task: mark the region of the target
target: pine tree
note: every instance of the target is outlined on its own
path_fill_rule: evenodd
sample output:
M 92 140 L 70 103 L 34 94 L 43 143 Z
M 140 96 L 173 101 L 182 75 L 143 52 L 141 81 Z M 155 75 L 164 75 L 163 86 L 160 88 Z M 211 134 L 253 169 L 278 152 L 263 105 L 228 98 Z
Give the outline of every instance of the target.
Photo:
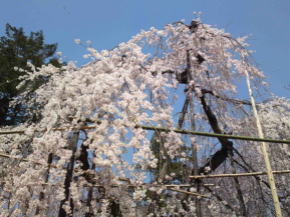
M 15 125 L 24 121 L 28 117 L 25 117 L 25 106 L 20 104 L 13 107 L 9 105 L 12 100 L 20 94 L 23 90 L 19 90 L 16 88 L 20 81 L 18 77 L 25 75 L 25 70 L 29 69 L 27 65 L 28 62 L 32 64 L 36 67 L 39 67 L 45 64 L 51 64 L 60 68 L 61 65 L 55 55 L 57 48 L 57 44 L 45 44 L 44 39 L 43 31 L 32 32 L 28 35 L 26 35 L 22 28 L 18 28 L 6 23 L 5 35 L 0 38 L 0 110 L 0 126 L 11 125 Z M 47 79 L 43 79 L 33 84 L 35 89 Z

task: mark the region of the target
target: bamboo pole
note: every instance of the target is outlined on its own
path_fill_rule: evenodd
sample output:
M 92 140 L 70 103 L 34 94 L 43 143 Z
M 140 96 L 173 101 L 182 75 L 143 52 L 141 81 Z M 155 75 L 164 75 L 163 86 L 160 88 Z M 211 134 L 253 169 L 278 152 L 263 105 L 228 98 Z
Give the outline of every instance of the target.
M 1 153 L 0 151 L 0 157 L 6 158 L 13 159 L 26 162 L 32 163 L 37 165 L 48 166 L 45 164 L 41 163 L 37 161 L 29 160 L 22 157 L 9 155 L 4 153 Z M 58 167 L 51 165 L 51 167 L 56 168 Z
M 180 192 L 178 193 L 182 193 L 193 196 L 205 198 L 209 198 L 210 197 L 202 194 L 201 194 L 193 192 L 186 191 L 184 190 L 176 189 L 176 187 L 190 187 L 190 185 L 164 185 L 161 184 L 157 185 L 152 185 L 155 187 L 166 187 L 166 190 Z M 56 184 L 46 183 L 30 183 L 25 186 L 34 186 L 38 185 L 47 186 L 57 186 Z M 149 184 L 143 184 L 139 185 L 125 185 L 128 187 L 132 188 L 136 188 L 142 186 L 152 186 Z M 83 185 L 80 187 L 104 187 L 104 185 Z M 112 185 L 109 187 L 124 187 L 124 185 Z M 5 184 L 6 182 L 1 181 L 0 183 L 1 183 Z M 206 184 L 205 186 L 207 186 Z
M 26 162 L 31 162 L 36 164 L 43 165 L 41 163 L 33 161 L 31 161 L 21 157 L 9 155 L 4 153 L 0 153 L 0 157 L 8 158 L 11 159 L 15 159 Z
M 250 176 L 256 176 L 263 175 L 267 175 L 267 172 L 254 172 L 250 173 L 243 173 L 227 174 L 219 174 L 207 175 L 203 175 L 189 176 L 189 178 L 193 179 L 197 179 L 214 178 L 218 178 L 233 177 Z M 272 171 L 273 174 L 285 174 L 290 173 L 290 170 L 283 170 L 279 171 Z
M 277 143 L 290 144 L 290 140 L 289 139 L 285 140 L 281 140 L 268 138 L 263 138 L 251 137 L 235 135 L 223 134 L 212 133 L 206 132 L 201 132 L 188 130 L 172 128 L 160 127 L 151 126 L 139 125 L 135 125 L 135 128 L 141 128 L 145 130 L 151 130 L 163 132 L 170 132 L 172 131 L 180 134 L 184 134 L 200 136 L 211 137 L 216 137 L 232 139 L 236 140 L 253 141 L 262 142 Z M 94 125 L 95 126 L 85 126 L 77 128 L 64 128 L 66 127 L 60 128 L 53 128 L 52 130 L 56 131 L 75 130 L 85 130 L 94 129 L 98 127 Z M 23 131 L 19 130 L 21 131 L 0 131 L 0 135 L 19 134 L 25 134 L 25 133 L 24 129 Z M 35 131 L 38 132 L 42 132 L 40 131 Z M 99 121 L 98 124 L 100 123 Z
M 274 204 L 276 215 L 278 217 L 282 217 L 282 213 L 280 205 L 276 187 L 275 180 L 273 174 L 269 157 L 267 150 L 267 145 L 264 140 L 263 142 L 262 140 L 261 146 L 262 152 L 264 159 L 266 167 L 268 179 L 271 190 L 272 197 Z M 264 134 L 262 130 L 262 126 L 260 120 L 256 107 L 255 100 L 253 96 L 253 94 L 250 82 L 250 78 L 249 74 L 247 70 L 245 70 L 246 80 L 247 85 L 254 115 L 256 120 L 256 124 L 258 132 L 258 134 L 260 138 L 264 138 Z
M 136 125 L 137 128 L 141 128 L 147 130 L 156 130 L 164 132 L 168 132 L 173 131 L 177 133 L 184 134 L 188 134 L 200 136 L 212 137 L 216 137 L 232 139 L 240 140 L 253 141 L 264 142 L 277 143 L 281 143 L 290 144 L 290 140 L 278 140 L 267 138 L 263 138 L 251 137 L 234 135 L 222 134 L 212 133 L 204 132 L 200 132 L 187 130 L 175 129 L 171 129 L 163 127 L 156 127 L 150 126 Z
M 170 188 L 166 190 L 169 190 L 174 191 L 190 195 L 200 197 L 208 198 L 208 196 L 192 192 L 190 192 L 178 189 L 172 188 Z
M 201 175 L 189 176 L 189 178 L 194 179 L 214 178 L 232 177 L 239 176 L 254 176 L 265 175 L 268 173 L 266 172 L 254 172 L 250 173 L 246 173 L 228 174 L 224 174 L 206 175 Z M 7 155 L 9 154 L 0 153 L 0 157 L 8 158 L 13 159 L 21 160 L 22 161 L 29 162 L 40 165 L 47 166 L 47 165 L 40 163 L 40 162 L 28 160 L 17 156 Z M 184 184 L 180 184 L 178 185 L 164 185 L 162 186 L 169 187 L 190 187 L 193 185 Z M 285 174 L 290 173 L 290 170 L 280 170 L 278 171 L 272 171 L 274 175 L 275 174 Z M 118 180 L 122 181 L 126 181 L 130 183 L 130 181 L 129 179 L 125 179 L 121 178 Z M 146 185 L 153 186 L 159 186 L 159 184 L 148 184 Z M 204 184 L 204 186 L 210 186 L 214 184 L 212 184 Z M 55 167 L 53 166 L 51 165 L 51 167 Z
M 113 187 L 124 187 L 137 188 L 145 186 L 146 187 L 161 187 L 172 188 L 193 187 L 193 185 L 187 184 L 156 184 L 144 183 L 142 184 L 135 184 L 137 185 L 129 184 L 131 185 L 123 184 L 112 184 L 108 186 Z M 35 186 L 39 185 L 46 186 L 59 186 L 59 184 L 55 184 L 46 182 L 43 183 L 36 182 L 32 183 L 25 184 L 28 186 Z M 104 185 L 98 184 L 82 184 L 81 187 L 104 187 Z M 202 184 L 202 186 L 215 186 L 215 184 Z M 5 184 L 8 182 L 4 181 L 0 181 L 1 184 Z

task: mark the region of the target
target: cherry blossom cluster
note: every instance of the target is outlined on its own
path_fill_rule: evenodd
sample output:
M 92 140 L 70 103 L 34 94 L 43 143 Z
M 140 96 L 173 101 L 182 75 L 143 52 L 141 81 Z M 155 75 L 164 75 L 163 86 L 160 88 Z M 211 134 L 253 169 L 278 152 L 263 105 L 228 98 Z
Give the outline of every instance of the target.
M 163 195 L 162 208 L 148 211 L 148 216 L 164 216 L 169 213 L 186 216 L 186 213 L 195 211 L 194 201 L 188 200 L 191 210 L 187 211 L 182 208 L 182 199 L 177 192 L 169 194 L 167 189 L 159 187 L 151 188 L 140 185 L 149 180 L 149 170 L 157 167 L 158 161 L 151 148 L 150 132 L 136 126 L 141 125 L 158 126 L 174 128 L 176 123 L 175 111 L 180 106 L 181 90 L 187 85 L 187 94 L 193 89 L 197 98 L 206 90 L 214 96 L 218 96 L 216 103 L 213 107 L 220 111 L 219 120 L 228 121 L 234 118 L 226 112 L 230 109 L 221 102 L 221 98 L 229 98 L 235 96 L 237 89 L 235 82 L 244 75 L 245 70 L 249 71 L 253 79 L 263 79 L 263 73 L 247 61 L 250 52 L 244 50 L 247 46 L 246 37 L 233 39 L 231 35 L 211 26 L 195 20 L 195 26 L 186 25 L 181 22 L 167 25 L 162 29 L 151 28 L 147 31 L 143 31 L 111 50 L 98 51 L 88 46 L 87 58 L 93 59 L 90 63 L 78 68 L 72 62 L 59 69 L 50 65 L 39 68 L 31 67 L 31 71 L 24 76 L 22 86 L 42 76 L 47 76 L 49 81 L 36 90 L 33 98 L 26 102 L 30 112 L 35 112 L 35 103 L 40 104 L 42 119 L 37 123 L 26 128 L 26 133 L 22 137 L 29 141 L 30 152 L 25 157 L 27 161 L 19 164 L 19 172 L 10 175 L 11 183 L 5 187 L 5 191 L 13 193 L 12 206 L 21 213 L 37 213 L 41 216 L 56 208 L 67 197 L 64 189 L 67 176 L 67 166 L 74 157 L 73 170 L 69 196 L 72 200 L 75 208 L 81 213 L 86 211 L 82 210 L 84 194 L 89 194 L 85 186 L 102 185 L 105 190 L 102 196 L 93 194 L 99 201 L 99 205 L 90 205 L 96 210 L 101 210 L 100 216 L 109 216 L 108 210 L 112 200 L 119 202 L 121 211 L 128 216 L 134 216 L 138 211 L 137 207 L 157 203 L 147 195 L 152 194 Z M 165 139 L 164 148 L 171 159 L 179 158 L 186 162 L 187 153 L 183 151 L 184 140 L 180 134 L 171 132 L 161 134 Z M 83 170 L 81 159 L 81 147 L 86 147 L 90 169 Z M 196 108 L 196 117 L 201 128 L 207 121 L 203 113 Z M 15 155 L 16 145 L 24 143 L 20 137 L 16 137 L 10 153 Z M 68 199 L 63 206 L 67 213 L 72 213 Z M 128 191 L 128 184 L 140 186 L 133 191 Z M 238 122 L 230 121 L 230 127 L 238 129 Z M 267 108 L 261 107 L 261 112 L 266 112 L 263 117 L 267 118 Z M 187 82 L 180 79 L 186 70 Z M 7 206 L 5 200 L 0 207 L 3 211 Z M 285 122 L 289 123 L 287 116 L 282 116 Z M 113 188 L 112 185 L 123 185 L 119 188 Z M 83 129 L 92 125 L 96 128 Z M 47 161 L 52 154 L 53 161 Z M 75 43 L 82 43 L 78 38 Z M 85 177 L 90 176 L 91 182 Z M 19 97 L 17 100 L 27 99 Z M 128 178 L 128 182 L 121 181 Z

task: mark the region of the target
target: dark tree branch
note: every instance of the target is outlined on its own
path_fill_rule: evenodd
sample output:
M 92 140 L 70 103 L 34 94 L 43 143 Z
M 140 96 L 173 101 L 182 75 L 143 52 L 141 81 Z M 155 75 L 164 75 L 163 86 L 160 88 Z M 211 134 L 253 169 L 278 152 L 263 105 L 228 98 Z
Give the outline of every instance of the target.
M 249 165 L 242 155 L 236 148 L 233 148 L 234 152 L 238 155 L 244 164 L 244 165 L 243 165 L 236 160 L 234 159 L 233 161 L 247 172 L 256 172 L 251 165 Z M 259 176 L 253 176 L 259 183 L 259 181 L 268 186 L 266 187 L 270 189 L 270 185 L 266 181 L 262 180 Z M 247 166 L 244 166 L 245 164 Z
M 251 105 L 251 103 L 247 100 L 239 100 L 226 97 L 222 96 L 220 96 L 214 93 L 213 91 L 205 89 L 203 89 L 201 90 L 203 94 L 209 94 L 219 99 L 230 102 L 234 104 L 238 104 Z
M 237 160 L 233 159 L 233 162 L 242 168 L 247 172 L 256 172 L 256 170 L 254 170 L 252 166 L 248 164 L 242 155 L 238 150 L 234 148 L 234 152 L 240 157 L 242 161 L 245 165 L 243 165 L 239 162 Z M 267 202 L 264 197 L 262 188 L 261 183 L 263 183 L 269 190 L 270 188 L 270 186 L 267 181 L 262 180 L 259 176 L 253 176 L 253 177 L 256 181 L 256 182 L 260 189 L 261 197 L 262 201 L 266 204 Z M 281 197 L 279 197 L 279 201 L 283 204 L 283 198 Z M 288 211 L 288 210 L 284 208 L 283 208 L 287 213 Z
M 226 159 L 229 154 L 232 155 L 232 153 L 233 143 L 226 138 L 217 137 L 222 146 L 220 150 L 219 150 L 213 155 L 209 159 L 206 164 L 199 169 L 199 173 L 207 173 L 205 169 L 206 167 L 210 167 L 210 171 L 213 171 L 221 165 Z M 208 119 L 210 125 L 214 133 L 222 134 L 222 130 L 220 128 L 218 124 L 218 121 L 215 115 L 207 104 L 205 98 L 205 94 L 203 93 L 200 97 L 200 101 L 202 105 L 204 111 Z
M 241 186 L 238 178 L 236 177 L 232 178 L 234 179 L 234 185 L 236 189 L 237 193 L 237 198 L 240 204 L 240 211 L 242 215 L 243 216 L 247 216 L 247 211 L 246 207 L 245 202 L 241 188 Z M 229 155 L 231 156 L 229 156 L 232 169 L 232 173 L 234 174 L 238 173 L 236 171 L 236 168 L 234 164 L 234 160 L 233 156 Z
M 178 127 L 180 130 L 183 126 L 183 125 L 187 111 L 190 100 L 190 98 L 187 94 L 182 110 L 178 121 Z

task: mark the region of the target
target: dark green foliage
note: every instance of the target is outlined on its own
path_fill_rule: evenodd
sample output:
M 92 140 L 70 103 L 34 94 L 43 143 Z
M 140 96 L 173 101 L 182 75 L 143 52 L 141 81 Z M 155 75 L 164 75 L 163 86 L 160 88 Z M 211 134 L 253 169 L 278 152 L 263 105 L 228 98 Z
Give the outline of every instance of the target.
M 19 105 L 12 107 L 9 104 L 13 98 L 18 96 L 22 90 L 17 90 L 16 87 L 19 83 L 18 77 L 24 75 L 24 71 L 15 70 L 15 67 L 30 70 L 27 66 L 27 62 L 31 62 L 34 66 L 39 67 L 44 64 L 52 64 L 58 67 L 62 66 L 54 55 L 57 48 L 57 44 L 44 44 L 44 36 L 42 31 L 35 32 L 31 32 L 30 35 L 25 35 L 23 29 L 14 27 L 8 24 L 6 24 L 5 36 L 0 37 L 0 126 L 11 125 L 15 125 L 24 121 L 25 121 L 25 106 Z M 43 79 L 35 84 L 33 89 L 35 89 L 43 83 L 47 81 L 47 79 Z

